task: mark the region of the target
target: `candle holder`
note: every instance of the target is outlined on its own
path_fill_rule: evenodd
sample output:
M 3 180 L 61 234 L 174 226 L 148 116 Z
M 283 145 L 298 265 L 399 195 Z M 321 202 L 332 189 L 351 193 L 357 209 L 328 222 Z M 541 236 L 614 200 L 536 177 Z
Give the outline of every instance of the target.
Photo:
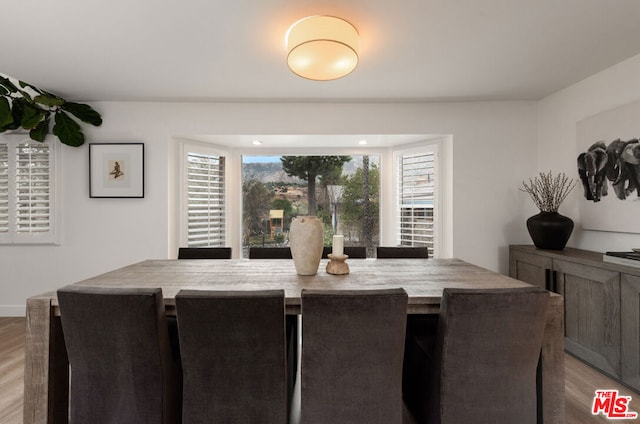
M 335 275 L 342 275 L 347 274 L 350 272 L 348 264 L 346 263 L 346 259 L 350 256 L 346 255 L 340 255 L 328 254 L 329 262 L 327 263 L 326 270 L 327 273 Z

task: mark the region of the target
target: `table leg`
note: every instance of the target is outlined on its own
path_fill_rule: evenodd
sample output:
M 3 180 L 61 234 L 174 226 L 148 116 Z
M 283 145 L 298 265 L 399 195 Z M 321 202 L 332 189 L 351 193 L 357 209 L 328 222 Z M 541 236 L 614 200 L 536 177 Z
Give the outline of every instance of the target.
M 551 296 L 547 313 L 547 319 L 542 348 L 541 356 L 542 404 L 542 421 L 546 424 L 565 424 L 565 400 L 564 337 L 564 302 L 562 296 Z
M 50 298 L 32 298 L 27 300 L 26 323 L 24 389 L 24 424 L 68 423 L 69 365 L 59 317 L 53 316 Z
M 50 423 L 59 424 L 68 424 L 69 420 L 69 362 L 66 347 L 62 330 L 61 320 L 59 316 L 51 316 L 50 335 L 49 376 L 49 407 L 48 415 Z

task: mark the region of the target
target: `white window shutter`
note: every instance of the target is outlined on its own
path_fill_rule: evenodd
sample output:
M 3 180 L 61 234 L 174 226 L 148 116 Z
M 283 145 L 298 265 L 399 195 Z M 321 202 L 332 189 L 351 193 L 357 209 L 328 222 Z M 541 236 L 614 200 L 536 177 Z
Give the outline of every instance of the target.
M 437 151 L 433 150 L 418 153 L 398 155 L 398 225 L 397 229 L 398 239 L 398 244 L 402 246 L 428 246 L 430 257 L 434 256 L 435 239 L 434 224 L 435 219 L 434 215 L 437 185 L 436 172 Z
M 0 140 L 0 244 L 48 244 L 57 242 L 56 235 L 55 203 L 56 199 L 55 169 L 57 160 L 55 144 L 43 143 L 22 139 L 18 140 L 10 137 L 6 137 Z
M 20 143 L 16 147 L 16 234 L 48 233 L 51 228 L 51 206 L 50 161 L 50 148 L 48 144 Z
M 225 230 L 225 157 L 221 156 L 189 152 L 187 156 L 187 180 L 186 184 L 187 194 L 187 243 L 189 247 L 210 247 L 225 246 L 226 239 Z
M 1 238 L 8 238 L 9 228 L 9 144 L 0 142 L 0 240 L 5 241 Z

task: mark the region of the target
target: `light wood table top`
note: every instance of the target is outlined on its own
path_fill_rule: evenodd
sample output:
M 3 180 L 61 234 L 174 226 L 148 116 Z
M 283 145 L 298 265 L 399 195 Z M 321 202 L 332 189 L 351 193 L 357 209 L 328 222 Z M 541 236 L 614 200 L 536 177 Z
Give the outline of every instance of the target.
M 409 294 L 409 313 L 430 313 L 437 312 L 442 294 L 443 288 L 499 288 L 526 287 L 528 284 L 457 259 L 359 259 L 349 260 L 350 273 L 345 275 L 331 275 L 324 270 L 328 261 L 322 260 L 317 274 L 312 276 L 297 275 L 292 259 L 262 260 L 251 259 L 213 260 L 148 260 L 81 281 L 75 284 L 83 285 L 117 287 L 161 287 L 168 311 L 172 309 L 175 295 L 180 289 L 213 290 L 251 290 L 284 289 L 288 313 L 299 313 L 301 289 L 356 290 L 394 288 L 401 287 Z M 44 296 L 51 296 L 53 305 L 58 306 L 54 292 Z

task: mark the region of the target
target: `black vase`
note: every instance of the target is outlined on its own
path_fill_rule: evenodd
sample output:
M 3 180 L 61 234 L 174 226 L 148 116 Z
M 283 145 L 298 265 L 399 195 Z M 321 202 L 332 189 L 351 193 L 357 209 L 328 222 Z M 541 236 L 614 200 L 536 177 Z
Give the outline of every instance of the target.
M 556 212 L 542 212 L 527 219 L 527 228 L 535 246 L 540 249 L 559 250 L 563 250 L 572 232 L 574 225 L 573 221 L 569 218 L 562 215 Z

